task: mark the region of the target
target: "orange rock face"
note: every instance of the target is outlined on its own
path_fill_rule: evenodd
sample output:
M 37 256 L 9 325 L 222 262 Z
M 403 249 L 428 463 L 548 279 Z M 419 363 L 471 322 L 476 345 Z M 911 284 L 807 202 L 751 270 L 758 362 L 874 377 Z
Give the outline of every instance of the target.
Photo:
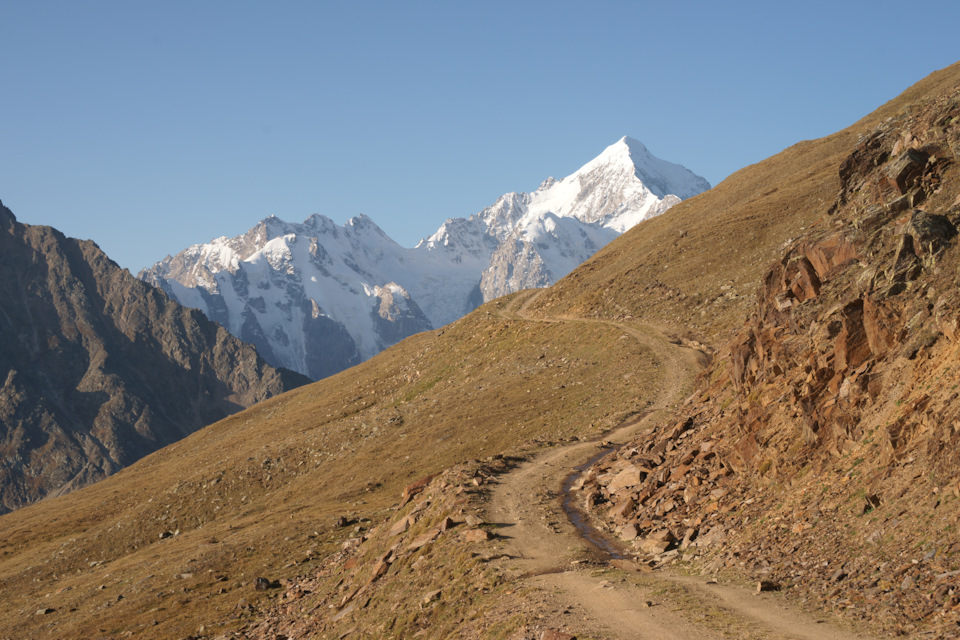
M 956 238 L 960 212 L 960 91 L 888 120 L 861 142 L 839 169 L 841 189 L 834 204 L 803 237 L 788 244 L 761 282 L 753 312 L 733 339 L 720 351 L 682 412 L 596 464 L 582 490 L 612 531 L 625 532 L 639 561 L 660 564 L 692 558 L 711 571 L 734 569 L 766 584 L 795 588 L 822 605 L 898 632 L 955 629 L 960 616 L 955 594 L 960 592 L 960 549 L 952 529 L 960 516 L 960 249 Z

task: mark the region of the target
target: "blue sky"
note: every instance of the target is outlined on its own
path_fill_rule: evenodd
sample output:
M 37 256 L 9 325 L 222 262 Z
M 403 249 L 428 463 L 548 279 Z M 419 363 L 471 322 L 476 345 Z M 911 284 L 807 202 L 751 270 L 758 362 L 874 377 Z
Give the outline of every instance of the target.
M 340 222 L 365 212 L 399 243 L 410 247 L 449 217 L 471 215 L 507 191 L 533 191 L 546 176 L 566 176 L 625 134 L 640 140 L 657 156 L 683 164 L 716 184 L 729 174 L 797 142 L 840 130 L 935 70 L 959 60 L 960 2 L 932 0 L 909 12 L 903 2 L 481 2 L 128 2 L 9 1 L 0 4 L 0 198 L 23 222 L 54 225 L 71 236 L 94 239 L 118 264 L 135 271 L 191 244 L 243 232 L 271 213 L 294 222 L 318 212 Z

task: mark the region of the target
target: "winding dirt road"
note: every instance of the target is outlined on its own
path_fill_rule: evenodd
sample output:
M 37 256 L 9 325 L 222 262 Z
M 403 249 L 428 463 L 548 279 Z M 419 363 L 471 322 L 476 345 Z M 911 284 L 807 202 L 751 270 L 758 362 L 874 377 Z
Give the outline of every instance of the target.
M 827 621 L 788 609 L 777 594 L 759 594 L 735 585 L 709 584 L 702 578 L 679 576 L 663 569 L 645 574 L 629 561 L 610 561 L 610 556 L 585 539 L 565 514 L 561 504 L 563 482 L 580 466 L 602 451 L 596 442 L 580 442 L 546 451 L 499 479 L 487 508 L 487 521 L 499 524 L 502 537 L 498 543 L 504 569 L 526 587 L 533 587 L 542 626 L 595 637 L 622 639 L 802 638 L 816 640 L 869 638 L 834 626 Z M 703 353 L 677 345 L 652 328 L 639 329 L 610 321 L 569 318 L 536 318 L 526 311 L 538 294 L 532 291 L 513 300 L 503 315 L 532 322 L 600 322 L 615 326 L 646 346 L 660 362 L 662 375 L 650 411 L 604 436 L 608 442 L 620 445 L 660 421 L 669 420 L 678 405 L 689 392 L 694 375 L 703 367 Z

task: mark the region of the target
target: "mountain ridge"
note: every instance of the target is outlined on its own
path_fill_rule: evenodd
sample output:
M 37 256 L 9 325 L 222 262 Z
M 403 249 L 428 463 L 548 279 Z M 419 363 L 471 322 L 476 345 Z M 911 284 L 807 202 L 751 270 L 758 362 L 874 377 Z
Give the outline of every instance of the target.
M 414 333 L 450 323 L 485 301 L 525 288 L 547 286 L 566 274 L 624 230 L 673 206 L 679 199 L 671 190 L 688 197 L 710 187 L 706 181 L 683 167 L 654 157 L 641 143 L 624 136 L 572 175 L 557 181 L 548 177 L 534 193 L 505 193 L 494 204 L 467 218 L 450 218 L 412 249 L 401 248 L 366 215 L 354 216 L 342 225 L 316 213 L 301 223 L 289 223 L 271 215 L 244 234 L 195 245 L 140 272 L 139 277 L 159 287 L 185 305 L 198 308 L 242 339 L 254 343 L 267 360 L 319 379 L 355 364 Z M 404 302 L 403 309 L 393 307 L 376 293 L 389 286 Z M 270 265 L 271 273 L 262 273 L 262 264 Z M 644 179 L 654 184 L 653 190 L 644 185 Z
M 268 367 L 254 352 L 194 310 L 184 309 L 116 265 L 92 242 L 70 239 L 51 227 L 19 224 L 12 212 L 0 203 L 0 343 L 0 370 L 5 372 L 0 391 L 0 510 L 10 510 L 49 495 L 57 495 L 99 480 L 145 455 L 231 413 L 306 381 L 300 375 Z
M 864 138 L 889 116 L 912 111 L 960 85 L 960 64 L 933 74 L 859 122 L 826 138 L 800 143 L 738 172 L 710 191 L 623 235 L 550 289 L 496 299 L 443 329 L 417 334 L 350 370 L 259 404 L 164 449 L 92 487 L 0 517 L 0 577 L 10 598 L 0 599 L 0 634 L 52 638 L 148 633 L 153 638 L 275 637 L 303 632 L 334 637 L 365 631 L 383 637 L 522 637 L 605 636 L 609 619 L 586 620 L 581 605 L 545 582 L 560 574 L 579 581 L 601 602 L 625 602 L 623 583 L 639 583 L 631 611 L 686 622 L 687 637 L 780 635 L 754 619 L 731 629 L 731 612 L 709 596 L 701 605 L 670 589 L 649 589 L 646 569 L 631 559 L 606 563 L 576 541 L 560 547 L 548 572 L 524 573 L 502 540 L 517 529 L 486 514 L 491 492 L 505 485 L 505 472 L 537 454 L 559 452 L 572 442 L 588 453 L 619 424 L 642 417 L 647 475 L 666 480 L 704 473 L 703 495 L 679 496 L 656 517 L 683 512 L 698 527 L 728 520 L 737 538 L 702 565 L 692 556 L 690 570 L 706 570 L 700 589 L 729 592 L 728 579 L 744 583 L 768 567 L 777 572 L 783 541 L 798 541 L 785 552 L 818 581 L 815 595 L 800 603 L 806 578 L 746 599 L 815 608 L 818 622 L 844 617 L 863 635 L 881 626 L 899 635 L 949 635 L 956 613 L 955 563 L 937 573 L 951 548 L 916 536 L 929 519 L 951 518 L 957 506 L 955 485 L 930 486 L 922 457 L 897 457 L 893 472 L 922 478 L 904 502 L 888 489 L 877 508 L 847 472 L 875 463 L 819 447 L 808 452 L 843 477 L 822 475 L 815 464 L 794 478 L 762 464 L 790 432 L 775 431 L 753 464 L 728 451 L 747 434 L 735 418 L 741 403 L 757 417 L 794 406 L 762 388 L 776 372 L 758 347 L 746 358 L 759 389 L 754 397 L 728 387 L 735 367 L 724 347 L 754 325 L 750 314 L 777 301 L 764 295 L 767 274 L 807 231 L 835 231 L 829 212 L 843 186 L 838 169 Z M 715 344 L 714 367 L 688 402 L 651 413 L 651 403 L 668 382 L 666 360 L 625 336 L 627 328 L 667 352 L 693 340 Z M 834 544 L 832 521 L 865 533 L 862 547 L 877 585 L 862 589 L 862 571 L 848 579 L 831 548 L 828 564 L 805 540 Z M 529 508 L 525 527 L 560 530 L 566 525 L 558 503 L 560 485 L 536 484 L 514 496 Z M 924 330 L 905 352 L 922 385 L 937 387 L 933 354 L 949 349 L 947 336 L 928 346 Z M 894 435 L 950 432 L 911 397 L 889 397 L 890 410 L 919 409 L 922 424 L 899 423 Z M 735 468 L 773 480 L 759 496 L 747 496 L 708 483 L 723 482 Z M 801 511 L 771 503 L 778 489 L 807 489 Z M 701 436 L 714 412 L 725 420 L 713 457 Z M 867 540 L 880 529 L 874 541 L 904 543 L 909 555 L 883 558 Z M 893 619 L 867 622 L 857 617 L 869 597 Z M 955 290 L 954 255 L 935 277 Z M 932 315 L 915 325 L 923 330 L 957 315 Z M 907 299 L 921 311 L 932 301 L 912 290 Z M 707 413 L 687 429 L 684 416 L 700 407 Z M 958 184 L 955 168 L 947 177 L 946 198 Z M 635 447 L 624 447 L 622 462 L 633 462 Z M 638 469 L 617 481 L 646 480 Z M 929 592 L 915 587 L 944 575 Z M 916 442 L 943 453 L 935 439 Z M 650 324 L 669 327 L 663 339 Z M 812 300 L 795 308 L 814 311 Z

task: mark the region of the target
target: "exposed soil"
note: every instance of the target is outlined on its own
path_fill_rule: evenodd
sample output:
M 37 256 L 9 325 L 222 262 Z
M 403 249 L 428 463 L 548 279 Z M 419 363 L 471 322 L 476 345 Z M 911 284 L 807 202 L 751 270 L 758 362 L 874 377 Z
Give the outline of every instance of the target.
M 940 638 L 960 638 L 960 547 L 955 534 L 960 515 L 960 407 L 956 401 L 960 387 L 960 300 L 958 296 L 960 203 L 960 90 L 918 104 L 866 134 L 839 167 L 842 187 L 829 214 L 784 248 L 758 286 L 754 310 L 733 340 L 718 350 L 714 363 L 698 379 L 698 389 L 674 421 L 647 432 L 585 472 L 580 494 L 601 528 L 628 542 L 641 560 L 656 565 L 685 564 L 744 575 L 776 585 L 795 602 L 840 616 L 881 633 Z
M 583 635 L 616 638 L 862 638 L 869 637 L 840 629 L 825 621 L 787 608 L 776 594 L 756 594 L 746 587 L 730 584 L 708 584 L 704 578 L 683 576 L 663 570 L 652 572 L 630 560 L 611 560 L 611 554 L 585 538 L 563 511 L 563 485 L 575 468 L 612 446 L 625 443 L 657 422 L 672 418 L 673 410 L 689 391 L 693 377 L 702 365 L 703 354 L 695 349 L 679 346 L 650 327 L 642 329 L 600 320 L 623 329 L 625 334 L 647 346 L 661 363 L 662 376 L 653 406 L 606 436 L 605 442 L 583 441 L 546 451 L 498 479 L 486 512 L 488 521 L 499 526 L 498 553 L 503 554 L 502 567 L 523 585 L 537 588 L 545 627 Z M 529 321 L 591 322 L 583 319 L 532 318 L 527 311 L 537 294 L 517 299 L 505 312 Z M 599 531 L 591 530 L 588 537 L 603 537 Z M 615 542 L 607 541 L 608 549 L 617 547 Z
M 195 434 L 82 491 L 0 516 L 0 622 L 0 638 L 119 638 L 131 633 L 154 640 L 226 636 L 255 625 L 267 609 L 299 605 L 290 620 L 302 618 L 300 607 L 321 606 L 316 620 L 342 633 L 354 627 L 368 629 L 369 637 L 452 637 L 506 637 L 527 620 L 509 609 L 502 620 L 486 614 L 502 602 L 512 608 L 517 598 L 492 570 L 481 580 L 488 541 L 470 542 L 460 535 L 466 515 L 488 490 L 472 472 L 459 479 L 446 478 L 448 489 L 431 486 L 434 521 L 418 511 L 418 521 L 406 534 L 388 535 L 394 519 L 407 517 L 414 504 L 395 510 L 406 485 L 469 461 L 483 461 L 500 454 L 512 460 L 557 443 L 593 438 L 648 407 L 651 397 L 638 390 L 637 380 L 658 379 L 654 358 L 619 329 L 601 324 L 529 322 L 503 318 L 499 311 L 513 300 L 505 297 L 438 331 L 418 335 L 347 372 L 265 402 Z M 401 538 L 408 544 L 449 515 L 458 524 L 432 545 L 398 559 L 371 589 L 371 603 L 333 621 L 343 610 L 337 580 L 366 581 L 378 557 Z M 315 580 L 318 571 L 327 571 L 309 597 L 280 602 L 281 588 L 256 589 L 255 577 L 279 581 Z M 368 536 L 353 569 L 343 567 L 342 544 Z M 421 598 L 442 586 L 444 595 L 421 609 Z M 384 523 L 382 536 L 370 533 Z M 483 478 L 503 472 L 494 468 Z

